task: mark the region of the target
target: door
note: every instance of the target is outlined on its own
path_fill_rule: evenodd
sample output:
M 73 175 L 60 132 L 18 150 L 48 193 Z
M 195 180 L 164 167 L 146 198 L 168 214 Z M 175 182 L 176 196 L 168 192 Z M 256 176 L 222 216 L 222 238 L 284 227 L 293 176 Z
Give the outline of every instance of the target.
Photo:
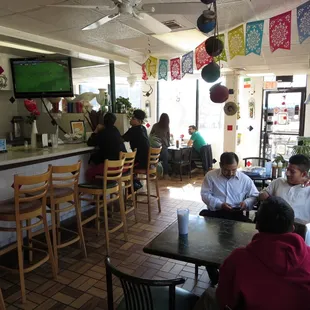
M 305 112 L 305 108 L 304 103 L 306 95 L 306 88 L 292 88 L 290 89 L 280 89 L 277 91 L 267 91 L 264 110 L 264 116 L 262 132 L 261 153 L 263 156 L 271 159 L 278 155 L 282 155 L 286 159 L 290 158 L 292 151 L 292 147 L 297 144 L 298 136 L 304 136 Z

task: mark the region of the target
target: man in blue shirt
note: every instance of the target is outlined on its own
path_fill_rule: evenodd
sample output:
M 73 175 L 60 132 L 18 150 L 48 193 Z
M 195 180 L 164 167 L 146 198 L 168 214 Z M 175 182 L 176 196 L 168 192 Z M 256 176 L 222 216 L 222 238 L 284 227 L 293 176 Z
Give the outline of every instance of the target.
M 216 169 L 208 172 L 205 177 L 201 190 L 201 196 L 203 201 L 207 206 L 208 209 L 200 211 L 201 216 L 213 217 L 245 222 L 253 222 L 244 215 L 243 216 L 243 211 L 252 209 L 257 200 L 259 193 L 253 181 L 248 176 L 241 172 L 237 171 L 239 160 L 238 156 L 234 153 L 230 152 L 226 152 L 221 155 L 220 162 L 220 169 Z M 206 266 L 211 282 L 212 287 L 217 284 L 219 275 L 217 268 L 210 266 Z
M 243 211 L 252 209 L 257 200 L 259 193 L 253 181 L 248 176 L 241 172 L 237 171 L 239 160 L 238 156 L 234 153 L 230 152 L 226 152 L 221 155 L 220 162 L 220 169 L 216 169 L 208 172 L 205 177 L 201 190 L 201 196 L 203 201 L 207 206 L 208 209 L 202 211 L 201 215 L 242 221 L 250 221 L 243 215 Z

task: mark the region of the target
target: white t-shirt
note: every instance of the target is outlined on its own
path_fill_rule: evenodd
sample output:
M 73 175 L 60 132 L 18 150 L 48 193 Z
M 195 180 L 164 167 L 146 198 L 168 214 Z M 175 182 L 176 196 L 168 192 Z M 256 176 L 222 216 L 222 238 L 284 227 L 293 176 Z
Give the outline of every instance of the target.
M 310 222 L 310 187 L 303 187 L 302 185 L 298 185 L 292 186 L 288 184 L 286 179 L 282 178 L 278 178 L 269 185 L 266 190 L 271 196 L 277 196 L 282 198 L 288 203 L 289 203 L 294 210 L 295 214 L 295 218 L 305 221 Z
M 304 187 L 301 185 L 295 185 L 293 186 L 287 183 L 287 180 L 283 178 L 278 178 L 272 182 L 265 190 L 267 192 L 272 196 L 276 196 L 280 197 L 286 201 L 294 210 L 296 219 L 299 219 L 307 222 L 307 231 L 305 241 L 307 245 L 310 245 L 310 187 Z

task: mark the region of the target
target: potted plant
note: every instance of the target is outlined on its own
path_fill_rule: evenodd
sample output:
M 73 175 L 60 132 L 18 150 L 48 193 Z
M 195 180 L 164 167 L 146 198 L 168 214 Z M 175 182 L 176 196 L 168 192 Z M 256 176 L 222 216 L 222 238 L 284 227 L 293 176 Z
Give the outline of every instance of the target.
M 129 100 L 129 98 L 125 98 L 121 96 L 116 99 L 116 104 L 117 112 L 120 113 L 125 113 L 129 111 L 132 107 L 132 105 Z
M 298 144 L 294 146 L 293 145 L 292 155 L 301 154 L 306 156 L 310 158 L 310 137 L 298 137 Z

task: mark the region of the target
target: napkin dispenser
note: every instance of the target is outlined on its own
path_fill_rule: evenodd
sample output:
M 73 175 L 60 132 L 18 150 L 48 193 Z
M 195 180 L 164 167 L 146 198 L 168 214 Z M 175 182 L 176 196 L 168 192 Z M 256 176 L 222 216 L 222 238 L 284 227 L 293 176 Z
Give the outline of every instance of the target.
M 0 153 L 4 153 L 7 152 L 6 139 L 0 139 Z
M 37 147 L 40 148 L 44 148 L 48 147 L 48 134 L 37 134 Z

